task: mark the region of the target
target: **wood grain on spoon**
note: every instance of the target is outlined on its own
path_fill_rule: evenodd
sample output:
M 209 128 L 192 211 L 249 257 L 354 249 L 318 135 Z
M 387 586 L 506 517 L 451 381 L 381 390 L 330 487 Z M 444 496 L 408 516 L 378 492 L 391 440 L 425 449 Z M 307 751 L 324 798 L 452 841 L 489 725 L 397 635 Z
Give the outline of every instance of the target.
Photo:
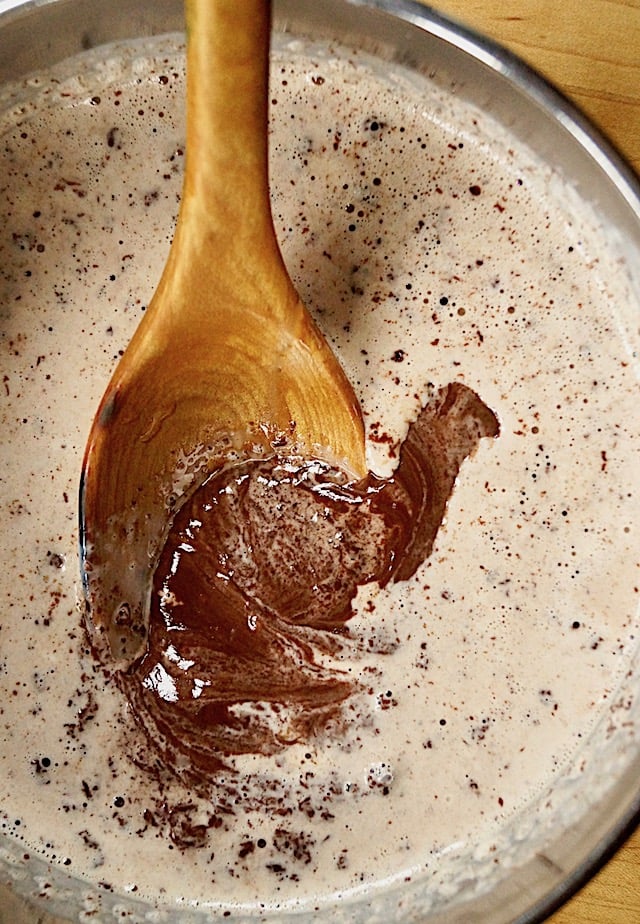
M 300 300 L 283 263 L 272 222 L 268 177 L 267 123 L 270 4 L 264 0 L 187 0 L 187 153 L 181 210 L 168 261 L 152 302 L 114 374 L 97 413 L 86 450 L 81 490 L 81 548 L 86 561 L 85 587 L 95 645 L 124 665 L 139 654 L 146 628 L 146 602 L 150 569 L 167 517 L 167 501 L 180 460 L 210 447 L 207 470 L 217 467 L 227 449 L 242 452 L 258 443 L 266 451 L 283 440 L 294 442 L 303 454 L 328 459 L 358 477 L 366 472 L 363 423 L 358 401 L 341 367 Z

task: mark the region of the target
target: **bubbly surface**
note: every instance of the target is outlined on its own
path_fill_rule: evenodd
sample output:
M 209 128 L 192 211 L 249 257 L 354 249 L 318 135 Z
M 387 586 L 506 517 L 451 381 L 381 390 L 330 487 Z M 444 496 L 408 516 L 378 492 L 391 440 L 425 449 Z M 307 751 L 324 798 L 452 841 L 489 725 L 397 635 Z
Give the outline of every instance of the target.
M 90 654 L 78 605 L 77 494 L 82 452 L 97 402 L 159 278 L 177 214 L 184 150 L 184 50 L 177 41 L 163 39 L 41 76 L 4 94 L 0 114 L 0 319 L 2 467 L 0 473 L 0 736 L 0 827 L 17 847 L 12 875 L 40 856 L 51 864 L 37 887 L 46 894 L 59 868 L 96 885 L 87 908 L 107 908 L 113 894 L 206 906 L 322 905 L 332 893 L 355 894 L 425 879 L 424 908 L 442 903 L 456 890 L 490 883 L 599 795 L 635 737 L 633 664 L 637 654 L 638 301 L 614 239 L 575 193 L 489 117 L 429 79 L 373 62 L 360 52 L 279 41 L 273 53 L 271 123 L 273 204 L 276 228 L 291 275 L 357 389 L 365 417 L 370 467 L 382 478 L 394 473 L 402 440 L 431 394 L 453 381 L 468 386 L 496 413 L 502 432 L 465 461 L 431 554 L 407 581 L 359 587 L 348 629 L 362 641 L 357 661 L 341 650 L 339 669 L 359 682 L 340 735 L 320 734 L 273 754 L 245 754 L 204 793 L 163 770 L 130 713 L 121 690 Z

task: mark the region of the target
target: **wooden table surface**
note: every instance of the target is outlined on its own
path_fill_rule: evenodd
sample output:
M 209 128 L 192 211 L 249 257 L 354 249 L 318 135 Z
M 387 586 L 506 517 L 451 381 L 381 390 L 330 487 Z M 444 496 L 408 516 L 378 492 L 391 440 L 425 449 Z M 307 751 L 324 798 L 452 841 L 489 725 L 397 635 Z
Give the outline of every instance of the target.
M 618 148 L 640 174 L 640 0 L 431 0 L 430 6 L 497 40 L 536 68 L 578 105 Z M 575 896 L 549 919 L 549 924 L 640 924 L 640 827 L 597 875 Z

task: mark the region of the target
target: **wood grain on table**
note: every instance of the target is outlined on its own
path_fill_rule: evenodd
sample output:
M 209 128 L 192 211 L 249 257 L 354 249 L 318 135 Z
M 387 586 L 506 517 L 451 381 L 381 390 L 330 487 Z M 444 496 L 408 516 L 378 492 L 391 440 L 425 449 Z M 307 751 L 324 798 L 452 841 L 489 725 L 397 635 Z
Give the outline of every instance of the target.
M 625 155 L 636 171 L 640 173 L 640 0 L 431 0 L 430 6 L 497 40 L 532 65 L 574 101 Z
M 640 173 L 640 0 L 431 0 L 430 6 L 497 40 L 539 71 L 579 106 L 616 146 L 636 171 Z M 549 919 L 549 924 L 640 924 L 640 832 L 639 828 L 598 874 L 572 899 Z

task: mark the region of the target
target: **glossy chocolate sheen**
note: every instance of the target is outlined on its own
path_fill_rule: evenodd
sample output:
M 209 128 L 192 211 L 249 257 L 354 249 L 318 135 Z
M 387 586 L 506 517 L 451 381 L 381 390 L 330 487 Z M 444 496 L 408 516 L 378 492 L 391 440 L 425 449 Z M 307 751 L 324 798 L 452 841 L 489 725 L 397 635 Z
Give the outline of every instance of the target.
M 498 419 L 472 390 L 456 382 L 439 390 L 410 427 L 393 476 L 383 479 L 371 473 L 359 483 L 349 483 L 344 475 L 319 462 L 286 459 L 280 455 L 230 464 L 209 477 L 180 509 L 174 519 L 154 575 L 148 648 L 136 665 L 120 678 L 134 711 L 167 763 L 190 775 L 206 775 L 224 766 L 227 756 L 251 752 L 270 754 L 319 734 L 330 722 L 340 725 L 339 707 L 362 681 L 322 661 L 346 644 L 357 650 L 359 640 L 350 633 L 351 604 L 359 586 L 374 580 L 381 585 L 410 578 L 430 553 L 462 462 L 482 438 L 498 436 Z

